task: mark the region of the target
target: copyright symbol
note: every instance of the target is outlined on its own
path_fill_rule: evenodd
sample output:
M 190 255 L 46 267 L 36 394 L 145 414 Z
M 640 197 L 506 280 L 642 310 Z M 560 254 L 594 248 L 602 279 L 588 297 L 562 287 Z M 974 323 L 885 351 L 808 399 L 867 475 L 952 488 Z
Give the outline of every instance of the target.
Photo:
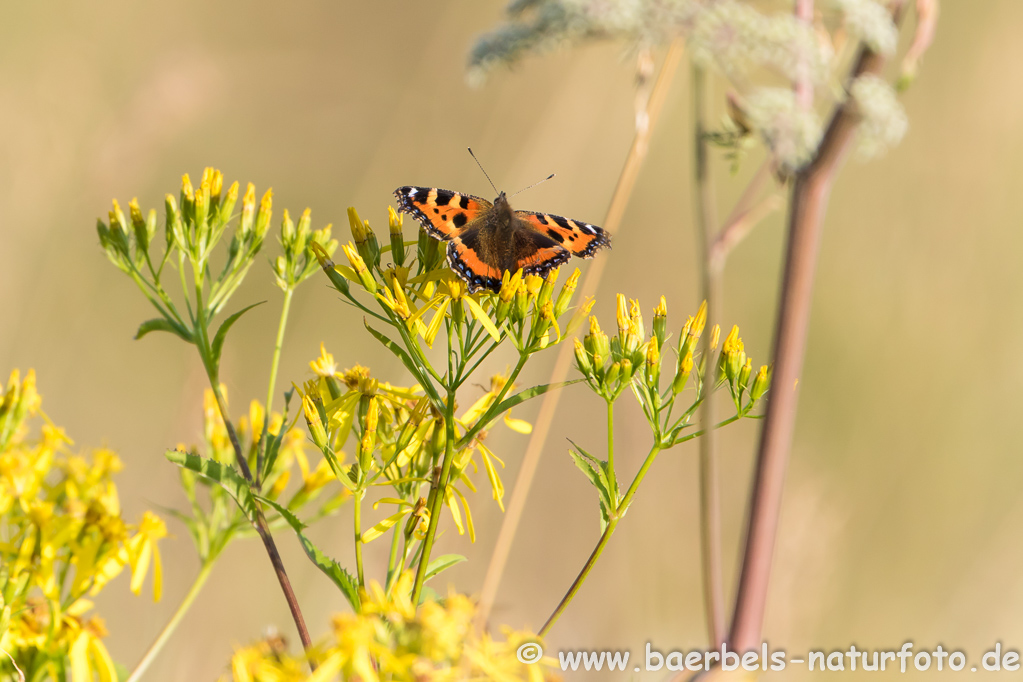
M 539 662 L 543 655 L 543 650 L 539 643 L 532 642 L 526 642 L 518 647 L 516 653 L 516 657 L 522 664 L 533 664 Z

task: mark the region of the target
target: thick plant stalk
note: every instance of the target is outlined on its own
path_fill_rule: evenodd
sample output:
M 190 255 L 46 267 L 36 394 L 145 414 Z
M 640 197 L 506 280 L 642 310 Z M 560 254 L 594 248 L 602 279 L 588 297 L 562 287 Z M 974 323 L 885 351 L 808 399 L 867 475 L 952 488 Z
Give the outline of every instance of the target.
M 538 414 L 508 506 L 484 581 L 477 610 L 476 623 L 477 628 L 484 628 L 495 599 L 539 461 L 562 391 L 547 391 L 542 399 Z M 650 94 L 644 125 L 638 128 L 611 200 L 603 225 L 604 229 L 611 234 L 616 233 L 647 151 L 650 134 L 656 123 L 683 52 L 682 42 L 677 40 L 671 44 L 660 72 Z M 570 369 L 574 351 L 571 343 L 561 343 L 549 383 L 557 383 L 565 380 Z M 579 290 L 579 300 L 595 294 L 607 259 L 597 258 L 590 266 Z
M 759 647 L 761 638 L 773 551 L 777 533 L 783 485 L 794 428 L 798 396 L 796 383 L 802 371 L 821 230 L 832 185 L 852 143 L 858 120 L 854 102 L 849 100 L 837 109 L 829 124 L 813 161 L 796 175 L 792 191 L 788 226 L 789 234 L 780 305 L 775 332 L 772 385 L 759 444 L 747 531 L 746 543 L 729 642 L 731 650 L 742 651 Z M 852 71 L 852 77 L 879 73 L 885 61 L 883 56 L 863 48 Z

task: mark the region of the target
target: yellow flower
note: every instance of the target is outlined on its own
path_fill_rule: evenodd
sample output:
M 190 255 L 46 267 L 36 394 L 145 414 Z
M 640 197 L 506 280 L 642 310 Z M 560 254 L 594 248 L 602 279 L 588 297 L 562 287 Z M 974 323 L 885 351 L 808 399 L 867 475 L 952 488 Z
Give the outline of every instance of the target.
M 325 345 L 321 341 L 320 348 L 320 353 L 319 357 L 309 363 L 310 367 L 314 374 L 321 377 L 331 377 L 337 375 L 337 365 L 332 354 L 328 353 L 325 349 Z
M 154 601 L 159 601 L 162 595 L 162 562 L 157 544 L 158 540 L 166 536 L 167 532 L 165 523 L 152 512 L 146 511 L 137 532 L 126 544 L 128 555 L 128 561 L 132 571 L 131 589 L 136 595 L 140 594 L 142 585 L 151 559 L 153 563 L 153 591 Z

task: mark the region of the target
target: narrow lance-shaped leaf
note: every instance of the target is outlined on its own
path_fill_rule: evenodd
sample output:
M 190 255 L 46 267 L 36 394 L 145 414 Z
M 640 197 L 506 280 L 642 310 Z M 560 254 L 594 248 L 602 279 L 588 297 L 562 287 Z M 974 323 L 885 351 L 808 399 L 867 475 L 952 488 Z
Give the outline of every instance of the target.
M 429 580 L 436 575 L 449 568 L 467 560 L 465 556 L 454 554 L 446 554 L 434 559 L 428 564 L 424 582 Z
M 134 338 L 137 340 L 154 331 L 163 331 L 172 333 L 189 343 L 193 343 L 193 339 L 191 333 L 183 327 L 165 318 L 154 318 L 141 323 Z
M 219 362 L 222 349 L 227 334 L 232 325 L 245 313 L 251 309 L 263 303 L 264 302 L 258 302 L 245 307 L 227 318 L 221 325 L 216 333 L 212 343 L 211 349 L 215 366 L 219 366 Z
M 294 530 L 308 557 L 341 591 L 352 607 L 358 613 L 361 609 L 361 602 L 359 597 L 357 581 L 335 560 L 326 555 L 309 540 L 301 531 L 306 527 L 291 511 L 279 504 L 263 497 L 259 497 L 260 500 L 275 509 L 288 523 Z

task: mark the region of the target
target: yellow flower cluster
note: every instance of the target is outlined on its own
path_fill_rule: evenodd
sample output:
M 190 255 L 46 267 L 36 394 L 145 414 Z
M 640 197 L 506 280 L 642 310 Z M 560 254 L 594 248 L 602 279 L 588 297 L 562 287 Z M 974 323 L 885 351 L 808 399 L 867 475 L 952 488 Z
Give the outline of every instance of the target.
M 531 633 L 506 630 L 504 642 L 484 634 L 478 636 L 472 626 L 476 605 L 465 595 L 452 593 L 442 600 L 426 600 L 416 613 L 408 597 L 413 583 L 413 572 L 405 572 L 395 583 L 389 593 L 373 581 L 363 596 L 364 607 L 361 613 L 335 615 L 332 635 L 316 647 L 316 670 L 311 674 L 303 673 L 299 660 L 289 656 L 271 642 L 262 642 L 236 651 L 232 659 L 230 676 L 221 677 L 221 682 L 326 682 L 332 680 L 415 682 L 453 682 L 457 680 L 492 680 L 498 682 L 540 682 L 557 679 L 553 673 L 553 660 L 547 659 L 528 665 L 519 661 L 515 653 L 521 644 L 537 640 Z
M 420 386 L 395 386 L 371 377 L 368 369 L 359 366 L 340 372 L 331 354 L 321 344 L 321 355 L 309 364 L 317 378 L 306 383 L 303 394 L 303 409 L 310 435 L 335 470 L 336 477 L 353 492 L 374 485 L 392 485 L 402 498 L 384 498 L 376 503 L 398 504 L 398 510 L 363 533 L 362 542 L 371 542 L 398 523 L 408 514 L 416 515 L 415 492 L 421 484 L 429 482 L 432 468 L 446 447 L 443 417 L 430 410 L 429 403 Z M 477 490 L 467 473 L 470 466 L 477 472 L 476 452 L 480 455 L 495 501 L 503 507 L 504 487 L 495 465 L 504 463 L 483 443 L 488 432 L 480 430 L 454 455 L 452 480 L 473 491 Z M 508 390 L 505 376 L 492 377 L 490 388 L 456 420 L 456 438 L 471 431 L 504 391 Z M 445 500 L 460 534 L 468 532 L 471 539 L 475 539 L 472 517 L 465 494 L 454 485 L 450 485 Z M 531 425 L 522 420 L 512 418 L 509 411 L 504 413 L 504 424 L 518 433 L 530 433 Z M 343 449 L 354 433 L 355 462 L 346 465 Z M 423 531 L 429 521 L 428 513 L 420 513 L 418 530 Z
M 152 564 L 154 600 L 161 599 L 162 571 L 157 541 L 166 535 L 166 526 L 157 516 L 147 511 L 138 527 L 122 521 L 117 489 L 111 478 L 122 466 L 116 454 L 104 448 L 76 456 L 67 450 L 72 441 L 46 418 L 37 438 L 31 435 L 29 420 L 41 414 L 41 399 L 36 389 L 34 372 L 30 370 L 23 380 L 16 370 L 11 375 L 0 403 L 0 648 L 11 656 L 0 658 L 0 678 L 15 665 L 30 679 L 67 679 L 67 670 L 74 682 L 92 682 L 94 673 L 103 682 L 117 680 L 116 670 L 101 639 L 107 635 L 101 618 L 86 615 L 93 608 L 90 599 L 127 566 L 132 570 L 131 589 L 137 595 Z

